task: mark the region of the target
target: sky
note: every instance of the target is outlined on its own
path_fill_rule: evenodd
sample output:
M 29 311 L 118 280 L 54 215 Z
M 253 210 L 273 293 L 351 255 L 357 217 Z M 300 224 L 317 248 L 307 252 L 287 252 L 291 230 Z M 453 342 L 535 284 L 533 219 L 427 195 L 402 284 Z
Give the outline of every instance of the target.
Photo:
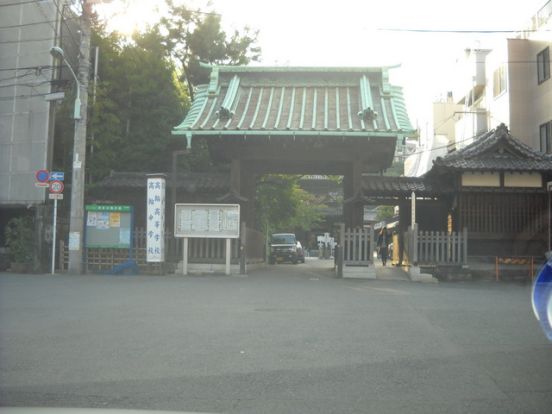
M 222 15 L 222 22 L 227 32 L 247 26 L 259 31 L 258 43 L 262 50 L 262 65 L 295 66 L 368 66 L 401 65 L 390 71 L 390 82 L 403 87 L 410 117 L 414 126 L 424 127 L 430 120 L 432 102 L 445 96 L 450 89 L 456 61 L 466 48 L 485 48 L 508 35 L 503 33 L 454 33 L 442 31 L 495 31 L 516 30 L 526 27 L 530 19 L 548 0 L 465 0 L 459 1 L 437 0 L 326 0 L 279 0 L 273 1 L 251 0 L 210 0 L 211 6 L 202 0 L 189 0 L 185 2 L 203 10 L 216 11 Z M 156 18 L 161 0 L 113 0 L 110 4 L 100 5 L 102 14 L 111 20 L 111 25 L 122 31 L 131 31 L 133 27 L 141 27 Z M 430 32 L 411 32 L 406 29 L 426 30 Z

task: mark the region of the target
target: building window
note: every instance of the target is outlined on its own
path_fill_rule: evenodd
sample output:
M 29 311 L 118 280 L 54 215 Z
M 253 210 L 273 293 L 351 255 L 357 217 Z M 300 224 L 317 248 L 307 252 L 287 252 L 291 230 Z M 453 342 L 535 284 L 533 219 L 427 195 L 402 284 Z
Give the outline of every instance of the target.
M 496 97 L 505 92 L 506 88 L 506 70 L 505 65 L 501 65 L 501 66 L 497 68 L 494 72 L 493 77 L 493 97 Z
M 538 82 L 539 84 L 545 81 L 550 78 L 550 55 L 549 46 L 537 54 L 537 66 Z
M 547 123 L 540 125 L 540 143 L 541 151 L 547 153 L 552 153 L 552 121 L 547 122 Z

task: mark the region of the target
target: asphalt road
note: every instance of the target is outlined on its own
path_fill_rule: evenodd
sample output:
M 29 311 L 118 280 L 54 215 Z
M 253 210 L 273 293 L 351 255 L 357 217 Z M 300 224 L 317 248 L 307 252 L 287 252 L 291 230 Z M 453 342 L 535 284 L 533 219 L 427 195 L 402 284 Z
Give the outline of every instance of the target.
M 419 284 L 396 280 L 343 280 L 334 278 L 327 269 L 316 267 L 318 260 L 302 265 L 278 265 L 251 273 L 248 277 L 206 276 L 116 276 L 26 275 L 0 274 L 0 406 L 90 407 L 244 413 L 548 413 L 552 412 L 552 344 L 547 341 L 531 312 L 529 285 L 463 282 L 459 283 Z

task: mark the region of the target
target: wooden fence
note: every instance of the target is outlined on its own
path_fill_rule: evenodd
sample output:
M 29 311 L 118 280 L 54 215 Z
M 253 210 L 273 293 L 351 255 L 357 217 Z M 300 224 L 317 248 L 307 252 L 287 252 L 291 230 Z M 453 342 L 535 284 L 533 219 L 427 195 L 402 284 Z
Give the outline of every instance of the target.
M 373 253 L 375 248 L 374 237 L 374 232 L 372 228 L 360 228 L 346 229 L 343 225 L 340 231 L 340 243 L 343 249 L 343 265 L 368 265 L 373 262 Z
M 416 224 L 413 230 L 410 226 L 404 237 L 404 253 L 407 263 L 416 265 L 420 264 L 425 265 L 467 265 L 467 249 L 468 237 L 466 228 L 461 232 L 418 231 Z
M 135 228 L 133 232 L 133 249 L 91 248 L 87 248 L 83 253 L 84 268 L 86 272 L 108 272 L 116 266 L 131 260 L 135 261 L 139 268 L 140 272 L 155 274 L 174 271 L 177 263 L 182 260 L 182 240 L 174 238 L 173 234 L 165 233 L 165 248 L 166 254 L 165 263 L 149 263 L 146 259 L 146 230 L 142 228 Z M 189 238 L 188 263 L 200 263 L 221 264 L 225 263 L 225 239 Z M 264 256 L 264 236 L 258 231 L 247 228 L 245 236 L 246 246 L 245 252 L 247 261 L 252 262 L 263 260 Z M 69 254 L 66 243 L 60 239 L 59 248 L 59 268 L 62 272 L 67 269 Z M 240 254 L 240 239 L 231 239 L 231 262 L 235 264 L 239 262 Z

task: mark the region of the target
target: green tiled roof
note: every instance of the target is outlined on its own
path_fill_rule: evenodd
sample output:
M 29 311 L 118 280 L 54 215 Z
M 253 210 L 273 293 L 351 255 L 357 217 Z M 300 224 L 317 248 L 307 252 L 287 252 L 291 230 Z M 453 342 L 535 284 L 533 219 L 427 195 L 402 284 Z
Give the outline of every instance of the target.
M 190 110 L 183 122 L 172 130 L 174 135 L 256 135 L 261 136 L 298 135 L 364 136 L 362 137 L 409 135 L 413 132 L 407 113 L 401 88 L 388 84 L 388 68 L 317 68 L 221 66 L 211 68 L 211 78 L 209 84 L 198 87 Z

